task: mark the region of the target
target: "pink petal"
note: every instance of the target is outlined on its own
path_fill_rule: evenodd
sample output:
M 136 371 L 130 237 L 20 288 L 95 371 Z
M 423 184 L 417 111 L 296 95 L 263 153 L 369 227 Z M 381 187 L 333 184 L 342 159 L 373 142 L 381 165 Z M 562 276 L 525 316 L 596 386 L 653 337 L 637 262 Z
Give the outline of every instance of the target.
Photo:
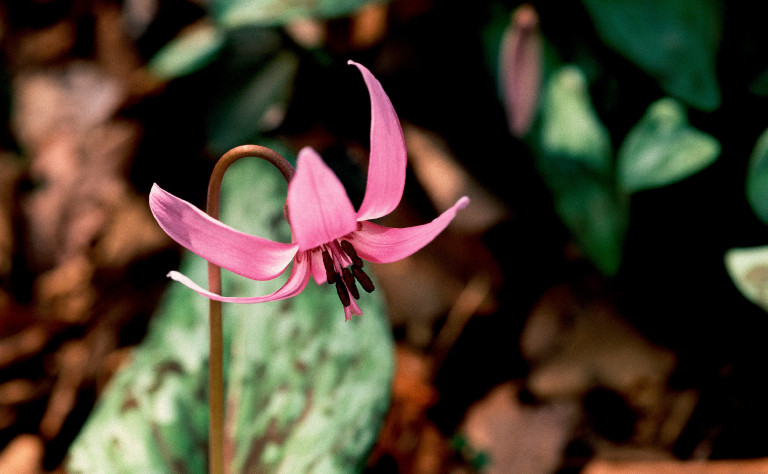
M 310 258 L 311 273 L 316 283 L 319 285 L 327 282 L 327 276 L 325 268 L 322 257 L 322 253 L 319 251 L 308 252 L 309 260 Z
M 281 274 L 294 258 L 299 245 L 275 242 L 238 231 L 214 219 L 191 204 L 168 193 L 155 184 L 152 188 L 149 199 L 151 211 L 162 229 L 179 244 L 207 260 L 234 273 L 256 280 L 269 280 Z
M 390 228 L 367 222 L 362 222 L 360 230 L 351 235 L 350 240 L 358 253 L 363 259 L 377 263 L 388 263 L 396 261 L 411 255 L 425 246 L 444 230 L 453 219 L 458 211 L 468 205 L 470 198 L 462 197 L 455 205 L 444 212 L 430 223 L 406 228 Z
M 307 285 L 309 278 L 309 270 L 308 259 L 305 258 L 302 263 L 294 262 L 293 268 L 289 277 L 285 284 L 279 289 L 270 295 L 251 297 L 227 297 L 218 295 L 203 288 L 181 273 L 173 271 L 168 274 L 169 277 L 183 284 L 203 296 L 217 301 L 233 303 L 259 303 L 280 300 L 295 296 L 301 292 Z
M 301 251 L 309 250 L 350 233 L 357 228 L 354 209 L 341 182 L 313 149 L 305 147 L 298 154 L 296 172 L 289 185 L 287 199 L 289 219 L 295 239 Z
M 360 71 L 367 86 L 371 101 L 370 155 L 366 192 L 357 216 L 358 221 L 374 219 L 388 214 L 398 206 L 403 193 L 406 173 L 407 151 L 401 126 L 393 106 L 378 80 L 363 66 L 350 60 L 348 64 L 356 66 Z

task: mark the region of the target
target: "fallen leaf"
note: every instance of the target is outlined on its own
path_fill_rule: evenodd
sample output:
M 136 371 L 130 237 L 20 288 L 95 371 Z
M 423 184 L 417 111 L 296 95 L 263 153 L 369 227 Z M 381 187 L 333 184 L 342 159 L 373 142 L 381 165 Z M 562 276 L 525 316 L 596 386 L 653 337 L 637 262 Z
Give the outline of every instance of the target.
M 489 460 L 483 471 L 489 474 L 512 473 L 537 473 L 554 472 L 561 462 L 564 449 L 571 437 L 580 417 L 578 401 L 562 400 L 535 405 L 523 405 L 517 398 L 519 387 L 510 381 L 492 389 L 488 395 L 470 407 L 460 429 L 465 435 L 473 450 L 487 454 Z

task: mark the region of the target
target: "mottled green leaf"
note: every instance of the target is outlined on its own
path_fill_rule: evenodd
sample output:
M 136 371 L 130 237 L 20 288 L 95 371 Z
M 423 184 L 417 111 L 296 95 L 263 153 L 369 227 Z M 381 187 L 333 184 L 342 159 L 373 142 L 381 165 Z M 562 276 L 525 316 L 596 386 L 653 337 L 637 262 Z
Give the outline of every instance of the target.
M 372 0 L 227 0 L 212 0 L 210 7 L 211 12 L 216 21 L 226 28 L 235 28 L 248 25 L 272 25 L 283 24 L 297 18 L 331 18 L 350 14 Z
M 542 151 L 545 155 L 573 161 L 581 164 L 591 171 L 604 176 L 611 175 L 611 146 L 609 134 L 593 109 L 586 79 L 582 71 L 577 66 L 569 65 L 560 68 L 548 82 L 543 105 L 540 140 Z
M 168 80 L 186 75 L 201 69 L 211 63 L 217 56 L 224 44 L 224 34 L 210 23 L 198 23 L 184 30 L 156 53 L 147 65 L 148 70 L 161 79 Z
M 754 212 L 764 223 L 768 224 L 768 129 L 759 138 L 755 146 L 749 162 L 746 184 L 746 192 L 748 200 Z
M 619 185 L 628 192 L 664 186 L 676 182 L 692 175 L 713 163 L 720 154 L 720 144 L 715 138 L 694 128 L 688 123 L 685 108 L 672 98 L 664 98 L 651 105 L 644 116 L 629 133 L 618 152 L 617 172 Z
M 728 250 L 725 255 L 725 264 L 728 272 L 735 285 L 746 298 L 768 311 L 768 246 L 748 248 L 736 248 Z
M 699 109 L 710 111 L 720 106 L 721 98 L 716 72 L 716 60 L 720 43 L 722 24 L 722 6 L 720 0 L 583 0 L 598 33 L 606 44 L 622 54 L 654 78 L 667 93 Z
M 311 284 L 298 297 L 276 302 L 246 305 L 224 304 L 226 398 L 226 446 L 232 446 L 232 472 L 302 472 L 345 473 L 361 470 L 387 411 L 393 366 L 393 342 L 380 293 L 364 294 L 360 301 L 364 316 L 345 323 L 342 307 L 332 286 Z M 144 342 L 133 353 L 130 363 L 115 375 L 71 449 L 66 467 L 70 473 L 128 473 L 205 472 L 207 452 L 207 421 L 208 301 L 180 284 L 171 283 Z M 258 159 L 244 159 L 232 166 L 224 181 L 221 220 L 239 229 L 276 240 L 290 240 L 290 232 L 282 215 L 287 187 L 278 171 Z M 255 282 L 223 271 L 223 293 L 237 295 L 267 294 L 282 282 Z M 186 254 L 180 269 L 196 281 L 206 283 L 208 265 L 200 257 Z

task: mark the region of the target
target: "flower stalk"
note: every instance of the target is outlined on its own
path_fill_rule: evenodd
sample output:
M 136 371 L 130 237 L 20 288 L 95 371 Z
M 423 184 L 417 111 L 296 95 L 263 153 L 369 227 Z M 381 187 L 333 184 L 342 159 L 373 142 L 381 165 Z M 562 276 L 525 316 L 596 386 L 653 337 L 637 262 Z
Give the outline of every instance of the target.
M 224 399 L 222 305 L 220 301 L 211 299 L 209 309 L 209 346 L 210 350 L 209 361 L 209 473 L 214 474 L 224 474 L 223 442 L 224 438 Z M 294 169 L 286 159 L 269 148 L 255 145 L 244 145 L 232 149 L 223 155 L 214 167 L 209 182 L 206 213 L 214 219 L 219 220 L 220 204 L 220 191 L 225 171 L 236 161 L 245 157 L 254 157 L 263 159 L 271 163 L 279 169 L 288 183 L 294 175 Z M 208 262 L 208 281 L 209 291 L 220 294 L 222 290 L 221 275 L 221 266 Z

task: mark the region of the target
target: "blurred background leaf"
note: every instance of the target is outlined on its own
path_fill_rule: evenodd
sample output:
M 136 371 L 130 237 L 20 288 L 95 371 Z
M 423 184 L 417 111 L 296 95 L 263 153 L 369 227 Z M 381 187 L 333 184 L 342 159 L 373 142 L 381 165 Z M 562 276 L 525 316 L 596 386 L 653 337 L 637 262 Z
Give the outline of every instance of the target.
M 547 84 L 542 105 L 540 129 L 540 151 L 536 164 L 552 193 L 556 212 L 571 232 L 586 255 L 603 273 L 610 275 L 617 273 L 621 260 L 622 244 L 627 224 L 627 205 L 616 192 L 613 175 L 612 152 L 608 132 L 593 109 L 586 79 L 578 66 L 566 65 L 555 71 Z
M 587 169 L 601 176 L 609 176 L 612 172 L 612 152 L 609 134 L 593 109 L 586 78 L 578 66 L 568 65 L 562 67 L 553 74 L 546 87 L 542 116 L 541 131 L 541 147 L 546 161 L 553 161 L 552 166 L 558 161 L 567 160 L 581 164 Z
M 725 264 L 728 272 L 734 283 L 744 296 L 768 312 L 768 246 L 749 248 L 736 248 L 728 250 L 725 255 Z
M 668 185 L 683 179 L 710 165 L 720 155 L 720 145 L 716 139 L 690 126 L 683 106 L 673 99 L 665 98 L 650 105 L 645 115 L 630 132 L 618 151 L 617 164 L 617 177 L 619 184 L 624 191 L 631 192 Z
M 319 19 L 335 17 L 351 13 L 372 0 L 294 0 L 290 1 L 278 0 L 212 0 L 210 7 L 212 17 L 220 24 L 228 29 L 249 25 L 267 25 L 282 24 L 297 18 L 312 18 Z
M 220 99 L 212 104 L 212 110 L 207 119 L 209 146 L 213 153 L 219 155 L 240 144 L 253 142 L 260 133 L 273 130 L 281 123 L 286 111 L 286 106 L 293 90 L 293 82 L 299 66 L 299 57 L 289 49 L 282 49 L 272 56 L 264 58 L 253 57 L 241 67 L 244 71 L 223 87 L 218 95 Z
M 762 222 L 768 224 L 768 129 L 759 138 L 753 150 L 747 170 L 746 191 L 747 197 L 752 208 L 755 213 Z
M 148 70 L 162 80 L 169 80 L 192 73 L 210 64 L 217 56 L 225 44 L 225 36 L 214 24 L 207 22 L 198 22 L 184 30 L 155 54 L 147 65 Z
M 721 21 L 723 8 L 719 0 L 679 0 L 675 1 L 653 0 L 583 0 L 598 33 L 606 44 L 621 53 L 655 79 L 667 93 L 698 109 L 712 111 L 720 106 L 721 96 L 716 73 L 716 62 L 720 43 L 722 26 Z

